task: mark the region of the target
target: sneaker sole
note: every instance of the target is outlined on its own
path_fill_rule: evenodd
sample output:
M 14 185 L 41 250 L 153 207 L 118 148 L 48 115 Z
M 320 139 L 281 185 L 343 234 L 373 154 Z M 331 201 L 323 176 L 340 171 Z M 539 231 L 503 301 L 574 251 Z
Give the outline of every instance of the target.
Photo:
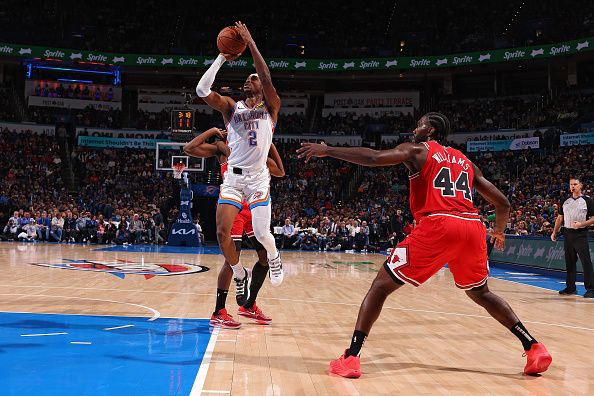
M 230 326 L 217 322 L 209 322 L 209 325 L 213 327 L 217 327 L 227 329 L 238 329 L 242 326 L 241 325 L 240 323 L 239 326 Z
M 267 320 L 262 320 L 255 318 L 248 314 L 242 313 L 238 311 L 238 315 L 255 321 L 257 323 L 263 325 L 268 325 L 272 323 L 272 320 L 266 321 Z
M 534 375 L 545 372 L 549 369 L 548 368 L 552 362 L 552 356 L 548 355 L 550 356 L 545 356 L 537 360 L 535 367 L 535 369 L 530 371 L 531 372 L 525 372 L 526 375 Z
M 342 371 L 336 371 L 331 368 L 329 373 L 333 374 L 346 378 L 358 378 L 362 375 L 360 370 L 355 370 L 351 369 Z

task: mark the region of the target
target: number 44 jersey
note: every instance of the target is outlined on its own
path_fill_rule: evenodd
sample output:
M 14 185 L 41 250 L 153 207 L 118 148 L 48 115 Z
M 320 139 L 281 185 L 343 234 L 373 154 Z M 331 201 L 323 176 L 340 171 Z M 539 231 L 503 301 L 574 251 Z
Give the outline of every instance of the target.
M 434 141 L 423 142 L 428 150 L 427 160 L 420 171 L 409 176 L 410 182 L 410 206 L 414 217 L 417 222 L 423 217 L 433 213 L 440 213 L 456 215 L 476 215 L 479 211 L 473 206 L 472 191 L 472 184 L 474 176 L 473 166 L 466 156 L 458 150 L 449 147 L 445 147 Z

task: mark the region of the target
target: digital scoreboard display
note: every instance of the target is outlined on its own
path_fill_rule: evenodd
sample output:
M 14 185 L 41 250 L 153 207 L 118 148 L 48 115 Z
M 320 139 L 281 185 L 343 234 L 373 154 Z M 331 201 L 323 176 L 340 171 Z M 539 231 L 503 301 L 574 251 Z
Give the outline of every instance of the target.
M 194 110 L 188 109 L 181 110 L 172 110 L 171 115 L 171 128 L 172 136 L 173 140 L 180 141 L 189 141 L 193 138 L 194 126 L 194 118 L 195 114 Z

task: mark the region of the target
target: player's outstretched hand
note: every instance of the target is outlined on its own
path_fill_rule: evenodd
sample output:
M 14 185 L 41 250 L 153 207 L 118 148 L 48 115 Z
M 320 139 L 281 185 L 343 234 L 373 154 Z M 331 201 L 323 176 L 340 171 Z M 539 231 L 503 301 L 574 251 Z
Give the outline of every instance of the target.
M 243 53 L 237 54 L 231 54 L 221 53 L 221 55 L 223 55 L 225 57 L 226 61 L 232 61 L 238 59 L 242 54 Z
M 254 42 L 254 41 L 246 25 L 240 21 L 235 21 L 235 26 L 238 32 L 244 41 L 247 45 Z
M 491 237 L 490 243 L 494 243 L 494 247 L 498 250 L 503 251 L 505 247 L 505 235 L 503 232 L 489 231 L 488 233 Z
M 301 143 L 301 148 L 297 150 L 298 158 L 305 158 L 305 162 L 309 162 L 312 157 L 326 157 L 327 155 L 328 146 L 322 142 L 321 144 L 311 143 Z

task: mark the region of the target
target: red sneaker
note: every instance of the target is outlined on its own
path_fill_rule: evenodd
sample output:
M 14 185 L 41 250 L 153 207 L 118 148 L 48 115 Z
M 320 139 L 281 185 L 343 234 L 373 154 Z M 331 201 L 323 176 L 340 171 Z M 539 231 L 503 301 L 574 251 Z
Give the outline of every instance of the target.
M 345 352 L 339 359 L 330 362 L 330 372 L 347 378 L 358 378 L 361 376 L 360 363 L 360 357 L 356 356 L 350 356 L 345 359 L 346 349 Z
M 238 315 L 246 317 L 255 320 L 258 324 L 267 325 L 271 323 L 272 319 L 264 314 L 258 306 L 254 303 L 252 307 L 248 309 L 243 307 L 244 306 L 239 307 L 238 311 Z
M 527 363 L 524 369 L 524 374 L 532 375 L 544 372 L 547 370 L 552 361 L 552 357 L 547 350 L 543 343 L 537 343 L 532 345 L 530 350 L 527 351 L 522 355 L 527 357 Z
M 218 312 L 212 315 L 210 321 L 211 326 L 229 329 L 237 329 L 241 327 L 241 323 L 234 320 L 232 316 L 228 314 L 225 308 L 218 310 Z

